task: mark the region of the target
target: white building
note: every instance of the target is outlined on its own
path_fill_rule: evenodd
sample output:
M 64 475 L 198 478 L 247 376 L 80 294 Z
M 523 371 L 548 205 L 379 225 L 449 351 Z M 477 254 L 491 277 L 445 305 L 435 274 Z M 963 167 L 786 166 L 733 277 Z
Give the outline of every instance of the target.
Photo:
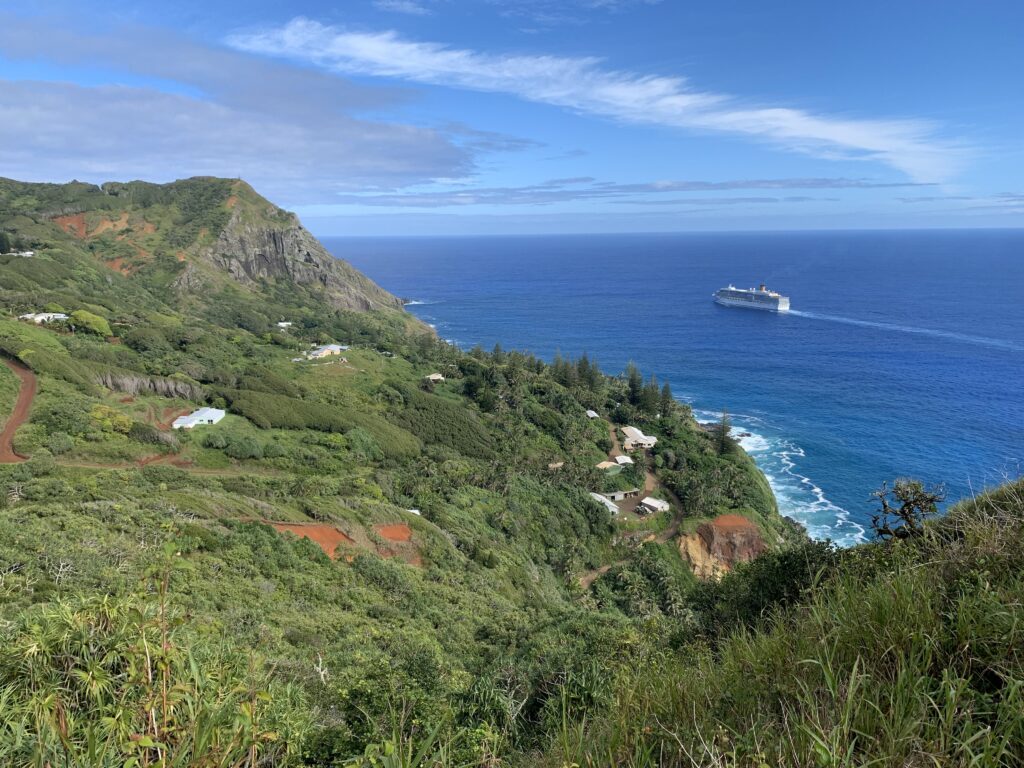
M 178 417 L 172 424 L 173 429 L 191 429 L 196 426 L 203 425 L 211 425 L 217 423 L 225 417 L 225 410 L 207 407 L 203 407 L 190 414 Z
M 625 435 L 624 446 L 625 450 L 646 449 L 653 448 L 657 442 L 657 438 L 653 436 L 647 436 L 638 429 L 631 426 L 626 426 L 621 429 Z
M 417 516 L 421 516 L 421 511 L 418 509 L 407 509 L 406 511 Z
M 604 461 L 597 463 L 595 467 L 602 470 L 610 469 L 619 466 L 616 462 L 608 460 L 604 460 Z
M 586 416 L 590 419 L 593 419 L 600 418 L 599 414 L 596 411 L 588 409 L 586 412 Z
M 50 322 L 63 321 L 69 319 L 68 314 L 53 312 L 44 312 L 42 313 L 30 313 L 19 316 L 19 319 L 39 324 L 52 323 Z
M 617 515 L 619 511 L 617 506 L 607 498 L 598 493 L 590 492 L 589 494 L 593 499 L 601 504 L 613 515 Z
M 320 359 L 331 356 L 338 355 L 350 348 L 347 346 L 333 344 L 329 344 L 315 347 L 306 353 L 307 358 L 312 359 Z
M 442 374 L 434 372 L 430 374 L 425 377 L 429 382 L 435 383 L 444 382 L 445 378 Z
M 635 464 L 631 457 L 623 455 L 613 457 L 617 465 L 630 465 Z
M 607 499 L 613 501 L 620 501 L 638 496 L 640 492 L 640 488 L 634 488 L 629 490 L 619 490 L 601 494 Z
M 276 323 L 277 328 L 286 329 L 292 327 L 293 323 L 289 321 L 281 321 Z
M 651 497 L 646 497 L 638 504 L 637 511 L 641 513 L 648 513 L 667 512 L 671 508 L 668 502 Z

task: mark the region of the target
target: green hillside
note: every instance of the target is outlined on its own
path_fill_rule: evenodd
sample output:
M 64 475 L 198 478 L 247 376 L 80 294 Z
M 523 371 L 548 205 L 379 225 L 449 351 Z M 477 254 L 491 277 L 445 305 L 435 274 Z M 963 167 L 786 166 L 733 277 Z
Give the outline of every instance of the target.
M 401 310 L 401 302 L 319 247 L 298 222 L 237 180 L 193 179 L 172 184 L 40 185 L 0 180 L 0 290 L 0 459 L 0 765 L 25 766 L 619 766 L 714 766 L 1019 765 L 1024 761 L 1021 657 L 1024 486 L 1019 482 L 959 505 L 913 534 L 843 550 L 807 540 L 800 528 L 779 515 L 768 483 L 747 455 L 718 428 L 699 425 L 670 392 L 634 368 L 609 377 L 587 355 L 547 363 L 521 352 L 456 350 Z M 658 440 L 619 466 L 625 424 Z M 203 406 L 227 412 L 217 423 L 175 430 L 172 421 Z M 641 495 L 666 501 L 669 511 L 639 514 Z M 613 513 L 590 493 L 628 493 Z M 307 353 L 322 343 L 346 347 L 318 360 Z M 28 312 L 65 315 L 40 324 L 16 318 Z
M 686 603 L 702 584 L 679 544 L 701 524 L 729 512 L 748 520 L 747 539 L 776 552 L 802 546 L 803 532 L 780 517 L 763 476 L 739 447 L 698 427 L 689 411 L 636 372 L 608 378 L 586 357 L 549 364 L 520 352 L 462 352 L 439 340 L 368 279 L 328 255 L 294 219 L 236 180 L 192 179 L 172 184 L 42 185 L 0 181 L 0 228 L 13 251 L 34 251 L 34 256 L 0 255 L 0 353 L 34 373 L 38 390 L 0 474 L 0 763 L 19 765 L 156 764 L 172 754 L 179 765 L 336 764 L 399 739 L 434 734 L 448 760 L 473 764 L 545 749 L 578 676 L 612 679 L 638 656 L 676 644 Z M 628 423 L 660 440 L 617 475 L 599 469 Z M 634 514 L 635 498 L 615 518 L 588 493 L 630 488 L 667 499 L 669 512 Z M 190 430 L 171 430 L 172 420 L 202 405 L 227 411 L 222 421 Z M 305 356 L 313 344 L 343 344 L 343 353 L 318 360 Z M 5 375 L 0 387 L 6 417 L 16 397 L 17 381 Z M 69 316 L 39 325 L 16 317 L 41 311 Z

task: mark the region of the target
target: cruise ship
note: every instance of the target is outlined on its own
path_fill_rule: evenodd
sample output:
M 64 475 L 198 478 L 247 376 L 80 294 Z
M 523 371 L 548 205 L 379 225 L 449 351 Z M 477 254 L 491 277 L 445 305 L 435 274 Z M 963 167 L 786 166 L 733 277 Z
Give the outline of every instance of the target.
M 717 303 L 726 306 L 739 307 L 780 312 L 784 312 L 790 309 L 790 298 L 768 289 L 763 283 L 756 289 L 739 289 L 730 284 L 727 288 L 720 289 L 713 296 Z

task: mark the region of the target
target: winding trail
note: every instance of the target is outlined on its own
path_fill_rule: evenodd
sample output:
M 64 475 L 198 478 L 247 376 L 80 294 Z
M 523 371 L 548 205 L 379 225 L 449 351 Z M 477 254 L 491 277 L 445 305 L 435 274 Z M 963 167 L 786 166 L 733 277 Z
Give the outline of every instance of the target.
M 28 459 L 14 451 L 13 442 L 16 431 L 27 419 L 37 391 L 37 380 L 35 374 L 27 367 L 18 361 L 4 358 L 3 362 L 20 380 L 21 384 L 15 405 L 0 434 L 0 463 L 17 463 Z

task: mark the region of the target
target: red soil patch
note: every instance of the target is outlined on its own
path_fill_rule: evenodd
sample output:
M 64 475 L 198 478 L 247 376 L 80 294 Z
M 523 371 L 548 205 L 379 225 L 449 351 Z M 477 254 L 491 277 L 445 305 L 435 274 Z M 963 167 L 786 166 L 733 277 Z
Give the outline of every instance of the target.
M 85 218 L 83 213 L 68 215 L 57 217 L 53 220 L 65 232 L 74 235 L 79 238 L 85 238 L 87 233 Z
M 0 463 L 16 463 L 28 458 L 14 452 L 13 439 L 18 428 L 26 421 L 37 390 L 37 381 L 35 375 L 25 366 L 19 362 L 4 358 L 3 363 L 17 375 L 21 382 L 18 396 L 15 405 L 0 434 Z
M 176 254 L 176 258 L 178 262 L 183 262 L 186 260 L 186 256 L 184 252 L 185 251 L 178 251 Z
M 129 227 L 128 212 L 123 212 L 120 218 L 115 220 L 106 219 L 100 222 L 90 235 L 98 235 L 108 231 L 120 231 Z
M 130 404 L 135 402 L 135 398 L 131 396 L 127 396 L 127 397 L 122 398 L 118 401 L 123 404 Z
M 130 266 L 125 266 L 123 258 L 119 257 L 108 261 L 103 261 L 104 265 L 122 274 L 127 275 L 131 274 L 133 270 Z
M 392 542 L 410 542 L 413 533 L 407 524 L 402 523 L 396 524 L 378 525 L 374 526 L 374 530 L 385 539 Z
M 756 525 L 748 519 L 742 516 L 735 514 L 726 514 L 718 517 L 712 521 L 712 525 L 721 531 L 757 530 Z
M 341 544 L 352 545 L 356 544 L 351 538 L 333 526 L 322 524 L 283 523 L 270 523 L 274 529 L 280 532 L 291 532 L 301 537 L 308 538 L 318 545 L 332 559 L 336 559 L 336 550 Z
M 156 225 L 150 222 L 144 222 L 142 229 L 143 234 L 154 234 L 157 230 Z
M 236 195 L 232 195 L 227 198 L 226 203 L 226 207 L 229 209 L 233 209 L 237 205 L 238 201 L 238 197 Z

